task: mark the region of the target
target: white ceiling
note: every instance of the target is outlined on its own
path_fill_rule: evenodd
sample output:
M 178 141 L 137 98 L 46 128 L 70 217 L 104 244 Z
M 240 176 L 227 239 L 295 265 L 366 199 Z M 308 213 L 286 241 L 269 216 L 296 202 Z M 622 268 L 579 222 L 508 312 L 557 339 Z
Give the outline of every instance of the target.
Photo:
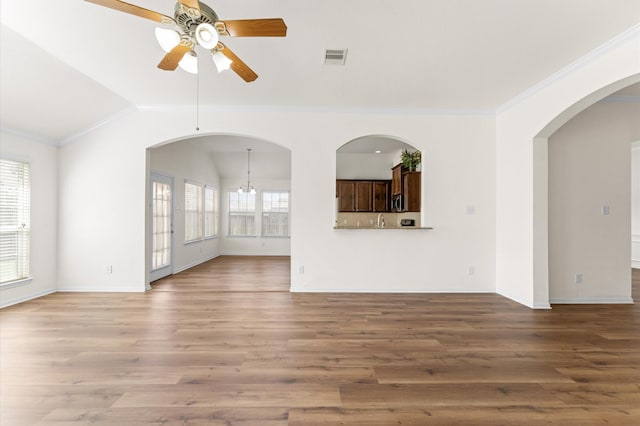
M 208 2 L 222 19 L 283 17 L 288 27 L 287 38 L 230 38 L 223 41 L 260 75 L 254 83 L 246 83 L 230 71 L 218 75 L 209 59 L 200 62 L 200 103 L 219 106 L 261 106 L 275 108 L 303 108 L 377 110 L 442 110 L 492 112 L 530 87 L 640 23 L 640 0 L 324 0 L 212 0 Z M 163 55 L 154 38 L 154 22 L 78 0 L 4 0 L 0 3 L 2 83 L 2 126 L 53 140 L 60 141 L 134 106 L 194 104 L 197 78 L 183 71 L 167 72 L 155 68 Z M 349 48 L 346 66 L 322 65 L 324 48 Z M 175 0 L 128 0 L 139 5 L 171 16 Z
M 174 143 L 192 144 L 210 156 L 216 167 L 218 174 L 223 178 L 245 178 L 247 171 L 247 149 L 251 149 L 251 178 L 289 180 L 291 176 L 291 157 L 290 150 L 272 143 L 249 137 L 233 135 L 208 135 L 183 140 Z
M 13 129 L 23 129 L 33 134 L 56 140 L 62 139 L 80 131 L 88 125 L 100 121 L 132 105 L 127 101 L 80 72 L 70 67 L 58 59 L 3 25 L 0 29 L 0 108 L 3 126 Z

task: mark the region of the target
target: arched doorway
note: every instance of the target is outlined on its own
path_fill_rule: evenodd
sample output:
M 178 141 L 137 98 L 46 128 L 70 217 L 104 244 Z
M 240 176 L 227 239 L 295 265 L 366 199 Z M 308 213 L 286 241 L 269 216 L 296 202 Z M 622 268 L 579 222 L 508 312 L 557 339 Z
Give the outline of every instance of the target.
M 154 215 L 155 200 L 153 176 L 164 176 L 173 180 L 172 196 L 171 257 L 170 273 L 177 273 L 222 255 L 290 256 L 290 235 L 289 231 L 291 174 L 291 150 L 255 137 L 225 134 L 210 134 L 189 137 L 152 147 L 147 150 L 147 174 L 149 181 L 147 194 L 146 237 L 147 276 L 149 281 L 154 278 L 153 274 L 159 236 L 156 227 L 158 220 Z M 239 195 L 238 188 L 249 183 L 257 191 Z M 246 197 L 241 200 L 231 200 L 230 194 L 236 197 Z M 244 226 L 230 226 L 234 223 Z
M 604 88 L 576 103 L 550 122 L 534 139 L 534 293 L 545 297 L 550 303 L 631 303 L 630 233 L 630 169 L 631 143 L 640 136 L 640 127 L 637 123 L 638 103 L 614 102 L 618 97 L 637 80 L 636 76 Z M 614 94 L 613 98 L 604 99 Z

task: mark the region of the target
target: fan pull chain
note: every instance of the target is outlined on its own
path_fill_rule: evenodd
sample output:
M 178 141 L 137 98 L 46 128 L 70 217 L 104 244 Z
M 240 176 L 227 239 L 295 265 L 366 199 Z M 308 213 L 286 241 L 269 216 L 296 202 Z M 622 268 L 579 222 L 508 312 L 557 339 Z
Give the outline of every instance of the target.
M 199 83 L 200 77 L 199 79 L 200 74 L 198 68 L 196 75 L 196 126 L 195 130 L 197 131 L 201 130 L 199 128 Z M 199 65 L 199 61 L 197 61 L 198 66 Z

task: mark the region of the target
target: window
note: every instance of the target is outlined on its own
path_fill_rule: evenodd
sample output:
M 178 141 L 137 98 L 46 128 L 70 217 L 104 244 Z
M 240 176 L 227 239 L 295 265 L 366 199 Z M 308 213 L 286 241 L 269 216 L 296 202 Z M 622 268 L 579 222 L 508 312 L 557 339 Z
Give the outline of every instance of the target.
M 256 232 L 255 225 L 256 199 L 255 194 L 245 192 L 241 193 L 231 189 L 228 193 L 229 205 L 229 236 L 254 236 Z
M 0 284 L 16 281 L 28 278 L 30 273 L 30 165 L 26 163 L 0 159 Z
M 288 214 L 289 204 L 289 192 L 285 191 L 263 191 L 262 210 L 262 236 L 273 236 L 284 237 L 289 236 L 289 225 Z
M 218 235 L 218 203 L 217 190 L 211 187 L 205 186 L 204 191 L 204 237 L 207 238 L 213 237 Z
M 203 219 L 202 185 L 185 182 L 185 242 L 190 242 L 202 239 L 203 233 Z

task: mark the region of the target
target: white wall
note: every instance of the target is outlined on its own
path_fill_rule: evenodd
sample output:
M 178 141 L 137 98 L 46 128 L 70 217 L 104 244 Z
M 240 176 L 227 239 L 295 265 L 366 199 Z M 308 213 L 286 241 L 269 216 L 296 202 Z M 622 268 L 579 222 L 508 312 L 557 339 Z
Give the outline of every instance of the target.
M 174 214 L 174 233 L 173 272 L 176 273 L 216 257 L 220 254 L 220 237 L 185 243 L 184 190 L 185 180 L 216 188 L 220 198 L 221 190 L 220 181 L 215 164 L 209 154 L 203 151 L 196 143 L 184 142 L 176 142 L 149 150 L 151 171 L 173 178 L 174 186 L 173 200 Z
M 248 255 L 271 256 L 289 256 L 291 252 L 290 238 L 280 237 L 263 237 L 260 235 L 262 223 L 261 220 L 261 193 L 265 190 L 281 190 L 290 191 L 291 182 L 288 180 L 270 179 L 251 179 L 251 185 L 254 186 L 257 192 L 256 205 L 257 215 L 256 227 L 257 235 L 252 237 L 228 237 L 229 226 L 228 215 L 229 209 L 227 191 L 231 190 L 235 191 L 241 185 L 247 185 L 246 178 L 222 179 L 222 185 L 223 189 L 221 203 L 221 253 L 225 255 Z M 295 212 L 290 211 L 290 221 Z
M 633 268 L 640 268 L 640 141 L 636 141 L 633 145 L 632 154 L 632 182 L 631 186 L 632 192 L 632 245 L 632 264 Z
M 336 179 L 376 179 L 391 180 L 392 176 L 391 168 L 400 162 L 400 152 L 387 154 L 346 153 L 337 152 L 336 157 Z
M 0 307 L 6 306 L 56 291 L 57 257 L 58 191 L 57 187 L 58 175 L 58 148 L 9 133 L 3 131 L 0 135 L 0 156 L 25 161 L 31 163 L 31 273 L 32 281 L 16 287 L 7 286 L 0 288 Z
M 631 169 L 630 146 L 632 141 L 640 138 L 640 103 L 623 103 L 599 102 L 585 110 L 568 122 L 549 138 L 548 152 L 549 178 L 549 287 L 551 303 L 592 303 L 631 302 L 631 274 L 629 264 L 631 240 Z M 582 274 L 582 283 L 576 283 L 575 274 Z M 603 215 L 603 206 L 609 206 L 609 215 Z
M 233 134 L 254 137 L 281 145 L 291 150 L 292 164 L 291 191 L 292 195 L 291 222 L 292 291 L 495 291 L 495 121 L 492 115 L 400 115 L 394 112 L 388 114 L 240 111 L 201 108 L 200 134 Z M 132 290 L 143 291 L 145 275 L 145 207 L 146 148 L 159 143 L 193 136 L 192 111 L 156 109 L 140 111 L 108 125 L 61 149 L 61 192 L 65 209 L 105 228 L 97 240 L 85 238 L 87 226 L 79 227 L 72 218 L 63 218 L 60 230 L 62 275 L 70 286 L 80 286 L 97 291 L 109 287 L 109 282 L 101 277 L 102 265 L 93 259 L 110 258 L 115 271 L 123 271 L 122 283 Z M 334 231 L 336 149 L 348 141 L 370 133 L 390 135 L 409 142 L 424 153 L 430 162 L 423 173 L 423 226 L 434 226 L 434 231 L 385 230 L 383 235 L 367 231 Z M 98 219 L 102 204 L 83 202 L 81 194 L 87 186 L 110 189 L 103 194 L 105 205 L 125 205 L 131 208 L 103 225 Z M 475 215 L 467 215 L 467 206 L 475 206 Z M 73 260 L 88 257 L 92 259 L 79 265 Z M 468 275 L 470 265 L 474 267 L 475 275 Z M 297 273 L 304 265 L 304 274 Z
M 500 108 L 496 121 L 497 142 L 497 212 L 496 281 L 498 293 L 531 307 L 548 309 L 548 254 L 547 239 L 548 233 L 547 204 L 547 137 L 578 112 L 604 97 L 640 80 L 640 32 L 636 30 L 617 38 L 537 85 L 508 104 Z
M 125 117 L 118 122 L 119 132 L 116 126 L 106 126 L 99 131 L 59 149 L 59 164 L 58 291 L 141 292 L 145 290 L 147 278 L 145 257 L 146 243 L 145 229 L 146 225 L 147 169 L 147 159 L 146 150 L 135 135 L 120 129 L 129 127 L 134 117 Z M 139 133 L 150 133 L 154 123 L 148 123 Z M 107 272 L 107 265 L 112 265 L 112 273 Z

